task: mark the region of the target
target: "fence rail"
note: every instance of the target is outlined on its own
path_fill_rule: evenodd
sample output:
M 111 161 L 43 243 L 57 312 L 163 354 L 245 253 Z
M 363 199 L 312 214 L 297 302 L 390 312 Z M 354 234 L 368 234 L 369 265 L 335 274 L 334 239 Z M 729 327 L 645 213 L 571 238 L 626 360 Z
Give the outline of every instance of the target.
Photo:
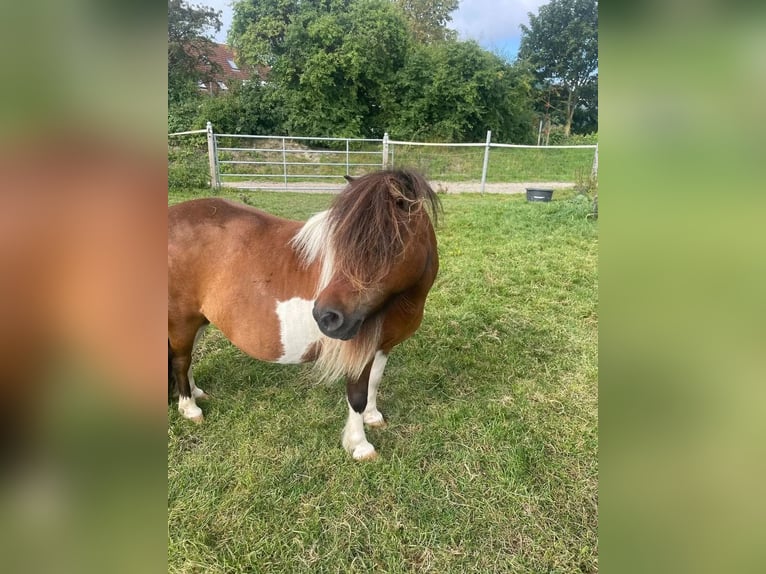
M 390 167 L 416 167 L 432 180 L 475 182 L 483 194 L 488 182 L 573 182 L 587 173 L 594 178 L 598 165 L 598 145 L 557 145 L 545 146 L 492 143 L 490 130 L 484 143 L 445 143 L 413 142 L 390 139 L 387 132 L 382 139 L 239 134 L 217 134 L 209 121 L 205 130 L 193 130 L 168 134 L 175 139 L 185 135 L 207 134 L 207 161 L 211 187 L 218 188 L 224 186 L 242 189 L 320 191 L 337 191 L 345 185 L 345 176 L 358 176 L 375 169 Z M 454 152 L 446 152 L 445 148 L 455 148 Z

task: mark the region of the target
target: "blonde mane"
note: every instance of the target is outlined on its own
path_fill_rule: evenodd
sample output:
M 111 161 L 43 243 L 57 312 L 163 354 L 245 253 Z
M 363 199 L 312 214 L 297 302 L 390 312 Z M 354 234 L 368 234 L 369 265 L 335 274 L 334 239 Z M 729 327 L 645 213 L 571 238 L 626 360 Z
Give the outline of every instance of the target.
M 366 366 L 374 357 L 380 343 L 381 319 L 377 317 L 365 322 L 356 337 L 346 341 L 332 338 L 322 335 L 319 342 L 320 347 L 314 366 L 320 382 L 329 382 L 345 376 L 352 378 L 360 377 Z M 292 239 L 291 244 L 299 255 L 305 268 L 315 263 L 320 265 L 320 276 L 315 292 L 315 299 L 329 283 L 334 273 L 333 263 L 334 257 L 327 210 L 313 215 Z

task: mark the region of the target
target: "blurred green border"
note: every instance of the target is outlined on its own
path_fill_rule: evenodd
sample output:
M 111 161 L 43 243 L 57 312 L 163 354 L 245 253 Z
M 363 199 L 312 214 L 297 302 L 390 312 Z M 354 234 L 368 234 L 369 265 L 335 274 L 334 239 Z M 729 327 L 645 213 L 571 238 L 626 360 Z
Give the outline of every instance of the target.
M 600 12 L 600 336 L 600 566 L 604 572 L 761 572 L 766 559 L 762 541 L 766 524 L 764 489 L 766 334 L 764 211 L 766 184 L 763 132 L 766 116 L 766 39 L 763 9 L 751 4 L 677 2 L 604 5 Z

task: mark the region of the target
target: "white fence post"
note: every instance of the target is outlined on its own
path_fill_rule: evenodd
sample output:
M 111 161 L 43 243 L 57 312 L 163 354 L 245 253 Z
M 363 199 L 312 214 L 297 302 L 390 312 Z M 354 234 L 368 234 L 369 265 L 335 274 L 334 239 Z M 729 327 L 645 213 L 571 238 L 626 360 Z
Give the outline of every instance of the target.
M 217 153 L 215 139 L 212 124 L 209 120 L 206 124 L 206 129 L 208 149 L 211 188 L 216 189 L 220 188 L 220 180 L 217 167 Z
M 382 169 L 386 169 L 388 165 L 389 140 L 389 136 L 388 132 L 385 132 L 383 138 L 382 161 Z
M 349 141 L 350 141 L 347 137 L 346 142 L 346 175 L 350 175 L 349 166 L 350 161 L 349 160 Z
M 287 171 L 286 150 L 286 140 L 283 136 L 282 141 L 282 155 L 283 165 L 284 185 L 284 189 L 287 190 L 288 188 L 288 175 Z
M 544 120 L 540 119 L 538 133 L 537 142 L 537 146 L 540 146 L 541 137 L 542 131 L 543 121 Z
M 485 189 L 486 180 L 488 164 L 491 142 L 491 130 L 487 130 L 487 135 L 483 165 L 482 174 L 480 193 L 483 194 Z
M 597 176 L 598 172 L 598 142 L 596 145 L 593 162 L 591 176 L 594 180 Z

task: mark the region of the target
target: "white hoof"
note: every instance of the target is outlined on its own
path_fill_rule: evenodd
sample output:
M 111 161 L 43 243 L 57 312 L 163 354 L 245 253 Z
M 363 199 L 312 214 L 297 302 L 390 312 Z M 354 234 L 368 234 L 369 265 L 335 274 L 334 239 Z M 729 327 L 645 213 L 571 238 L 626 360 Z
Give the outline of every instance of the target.
M 375 460 L 378 456 L 372 444 L 365 442 L 355 447 L 352 453 L 354 460 L 360 461 L 364 461 Z
M 366 411 L 363 416 L 364 423 L 371 427 L 378 428 L 385 428 L 387 424 L 383 416 L 379 411 L 375 410 L 368 413 Z
M 195 399 L 196 400 L 209 400 L 210 398 L 208 394 L 204 391 L 201 389 L 197 387 L 195 387 L 192 391 L 192 395 Z
M 180 399 L 178 407 L 179 413 L 185 418 L 197 423 L 201 423 L 204 419 L 202 411 L 195 403 L 193 397 L 184 399 Z

